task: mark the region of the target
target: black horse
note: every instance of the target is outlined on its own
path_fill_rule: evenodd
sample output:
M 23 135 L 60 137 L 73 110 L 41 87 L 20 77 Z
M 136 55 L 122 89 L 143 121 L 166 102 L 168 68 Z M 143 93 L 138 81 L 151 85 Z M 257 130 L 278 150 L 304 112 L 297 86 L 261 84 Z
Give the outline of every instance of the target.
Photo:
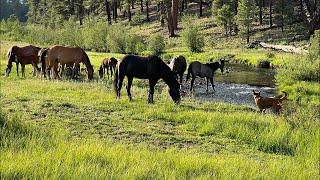
M 178 82 L 175 78 L 174 73 L 170 69 L 160 58 L 156 56 L 142 57 L 134 55 L 126 55 L 118 65 L 116 69 L 114 80 L 114 87 L 116 92 L 117 98 L 120 98 L 120 93 L 124 77 L 127 76 L 128 79 L 127 92 L 130 101 L 132 98 L 130 90 L 132 83 L 133 78 L 145 79 L 149 79 L 149 88 L 148 103 L 153 103 L 154 88 L 158 80 L 162 78 L 169 87 L 169 93 L 171 97 L 176 104 L 180 103 L 180 86 Z
M 187 63 L 185 57 L 180 55 L 181 56 L 174 57 L 170 62 L 169 67 L 170 67 L 172 71 L 176 73 L 176 77 L 177 79 L 179 74 L 180 78 L 180 82 L 181 86 L 182 84 L 183 75 L 187 68 Z
M 202 78 L 204 78 L 205 76 L 207 83 L 207 87 L 206 91 L 208 92 L 208 81 L 210 80 L 213 90 L 214 91 L 215 91 L 213 81 L 214 72 L 219 68 L 223 74 L 224 63 L 226 62 L 228 62 L 223 59 L 219 61 L 221 62 L 216 62 L 203 64 L 198 61 L 195 61 L 190 64 L 188 68 L 188 72 L 186 78 L 187 82 L 190 77 L 190 73 L 192 76 L 191 84 L 190 89 L 190 91 L 192 91 L 194 82 L 196 77 L 198 76 Z

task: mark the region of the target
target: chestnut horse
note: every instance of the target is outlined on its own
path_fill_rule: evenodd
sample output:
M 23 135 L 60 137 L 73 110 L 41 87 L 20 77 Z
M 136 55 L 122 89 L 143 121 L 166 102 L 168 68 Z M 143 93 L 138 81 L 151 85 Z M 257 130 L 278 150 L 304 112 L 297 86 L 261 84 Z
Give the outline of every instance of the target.
M 61 66 L 63 64 L 72 64 L 73 62 L 73 77 L 75 76 L 78 71 L 79 73 L 79 65 L 81 62 L 86 66 L 87 70 L 88 79 L 90 80 L 93 79 L 93 73 L 94 71 L 88 56 L 87 55 L 83 49 L 79 47 L 63 46 L 53 46 L 41 54 L 41 60 L 43 72 L 45 75 L 45 70 L 50 79 L 50 72 L 52 68 L 54 71 L 54 76 L 60 78 L 58 72 L 58 67 L 60 62 Z
M 180 86 L 178 82 L 175 78 L 174 73 L 170 69 L 167 64 L 163 62 L 160 58 L 156 56 L 142 57 L 134 55 L 126 55 L 118 65 L 115 72 L 114 83 L 114 88 L 116 92 L 117 98 L 120 98 L 120 93 L 123 81 L 126 75 L 128 79 L 127 92 L 130 101 L 132 98 L 130 90 L 132 83 L 134 77 L 141 79 L 149 79 L 149 90 L 148 103 L 153 103 L 154 88 L 159 79 L 162 78 L 169 87 L 169 93 L 171 97 L 176 104 L 180 103 Z
M 108 78 L 109 80 L 109 69 L 111 73 L 111 77 L 112 77 L 114 72 L 115 72 L 116 66 L 118 62 L 116 58 L 111 57 L 110 59 L 108 58 L 103 59 L 103 60 L 99 69 L 99 74 L 100 78 L 104 78 L 105 71 L 106 73 L 107 71 Z
M 214 73 L 219 67 L 220 69 L 223 74 L 224 63 L 229 61 L 225 61 L 224 59 L 221 59 L 220 62 L 221 63 L 217 62 L 203 64 L 198 61 L 195 61 L 190 64 L 188 68 L 188 72 L 186 78 L 187 82 L 190 77 L 190 73 L 192 76 L 192 78 L 190 87 L 190 91 L 192 91 L 194 82 L 197 76 L 203 78 L 205 77 L 207 82 L 207 87 L 206 91 L 208 92 L 208 81 L 210 80 L 213 90 L 214 92 L 215 90 L 213 80 Z
M 169 66 L 174 73 L 176 73 L 178 79 L 178 74 L 180 77 L 180 84 L 182 84 L 183 75 L 187 68 L 187 63 L 185 57 L 180 55 L 181 56 L 174 57 L 170 62 Z
M 11 47 L 8 52 L 8 62 L 7 67 L 5 73 L 6 77 L 8 77 L 11 71 L 12 67 L 12 63 L 15 62 L 16 64 L 17 77 L 20 74 L 18 73 L 19 69 L 19 64 L 21 64 L 22 76 L 23 77 L 25 77 L 25 65 L 28 64 L 32 64 L 33 68 L 33 76 L 35 76 L 37 72 L 40 72 L 40 69 L 37 65 L 39 61 L 38 56 L 38 52 L 39 52 L 41 48 L 35 46 L 30 45 L 22 47 L 15 46 Z

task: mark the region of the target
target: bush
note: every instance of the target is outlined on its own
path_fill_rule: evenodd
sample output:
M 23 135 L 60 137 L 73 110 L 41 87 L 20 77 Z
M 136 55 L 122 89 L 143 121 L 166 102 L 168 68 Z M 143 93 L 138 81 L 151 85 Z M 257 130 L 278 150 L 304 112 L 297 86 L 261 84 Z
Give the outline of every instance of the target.
M 160 55 L 163 51 L 165 47 L 164 38 L 161 34 L 157 33 L 159 34 L 152 35 L 149 39 L 148 46 L 148 50 L 154 55 Z
M 111 52 L 120 53 L 125 53 L 126 51 L 126 43 L 125 36 L 127 33 L 124 26 L 120 25 L 111 25 L 110 28 L 108 38 L 109 39 L 108 44 L 109 49 Z
M 271 59 L 275 57 L 275 54 L 271 52 L 267 52 L 269 53 L 266 53 L 266 57 L 270 59 Z
M 185 19 L 183 23 L 185 28 L 182 34 L 183 41 L 187 47 L 188 47 L 191 52 L 201 52 L 201 51 L 205 44 L 204 43 L 204 39 L 203 35 L 199 33 L 200 31 L 198 26 L 196 26 L 192 23 L 191 22 L 190 18 L 183 18 Z
M 140 36 L 134 35 L 128 34 L 130 35 L 127 35 L 125 39 L 126 43 L 126 53 L 131 54 L 140 54 L 143 50 L 144 52 L 145 46 L 144 48 L 143 40 Z
M 312 61 L 319 59 L 320 59 L 320 30 L 316 30 L 314 34 L 311 38 L 311 44 L 309 48 L 309 54 L 308 58 Z

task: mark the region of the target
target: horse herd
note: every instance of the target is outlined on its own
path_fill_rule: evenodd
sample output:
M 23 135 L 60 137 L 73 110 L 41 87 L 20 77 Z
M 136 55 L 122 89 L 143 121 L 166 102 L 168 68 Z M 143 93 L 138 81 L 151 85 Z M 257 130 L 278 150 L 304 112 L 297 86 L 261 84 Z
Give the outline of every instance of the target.
M 226 60 L 222 59 L 218 62 L 212 62 L 204 64 L 197 61 L 192 62 L 187 69 L 187 65 L 186 59 L 182 56 L 175 56 L 167 65 L 159 56 L 153 56 L 143 57 L 135 55 L 127 55 L 119 62 L 114 58 L 104 58 L 98 71 L 100 78 L 104 78 L 106 72 L 109 79 L 109 70 L 111 75 L 115 74 L 113 83 L 117 98 L 120 98 L 120 92 L 124 78 L 127 77 L 128 82 L 126 88 L 129 99 L 132 100 L 130 89 L 131 89 L 133 78 L 145 79 L 149 79 L 149 89 L 148 102 L 153 103 L 154 88 L 159 79 L 163 79 L 165 83 L 169 86 L 169 93 L 172 99 L 175 103 L 179 103 L 181 99 L 180 96 L 180 87 L 183 81 L 183 73 L 187 70 L 187 81 L 191 76 L 190 92 L 193 88 L 196 77 L 206 78 L 207 82 L 207 92 L 208 90 L 209 80 L 214 90 L 213 77 L 215 71 L 220 68 L 221 72 L 223 71 Z M 33 66 L 33 75 L 40 74 L 50 79 L 53 78 L 60 78 L 65 67 L 71 70 L 72 74 L 71 73 L 72 78 L 76 78 L 80 71 L 80 63 L 83 63 L 86 67 L 87 76 L 89 80 L 93 80 L 94 69 L 85 51 L 81 47 L 63 46 L 54 46 L 42 49 L 32 45 L 22 47 L 14 46 L 9 49 L 7 66 L 5 72 L 5 76 L 8 77 L 11 71 L 13 63 L 16 63 L 17 76 L 19 76 L 19 63 L 21 66 L 22 72 L 22 76 L 25 77 L 25 65 L 30 64 Z M 37 67 L 41 63 L 41 68 Z

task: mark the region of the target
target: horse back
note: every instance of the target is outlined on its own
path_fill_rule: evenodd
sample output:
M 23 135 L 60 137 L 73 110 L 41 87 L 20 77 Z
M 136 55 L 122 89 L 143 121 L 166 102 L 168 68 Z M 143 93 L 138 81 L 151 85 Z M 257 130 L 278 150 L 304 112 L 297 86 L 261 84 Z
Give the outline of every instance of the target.
M 119 73 L 125 75 L 142 79 L 148 79 L 149 75 L 150 68 L 150 64 L 149 60 L 145 57 L 143 57 L 132 55 L 127 55 L 120 61 L 118 65 Z
M 18 60 L 21 64 L 29 64 L 36 63 L 36 65 L 39 61 L 38 57 L 38 53 L 40 50 L 41 49 L 37 47 L 32 45 L 27 45 L 29 46 L 20 47 L 22 48 L 15 46 L 16 47 L 12 47 L 12 53 L 13 53 L 17 56 Z
M 83 51 L 80 47 L 64 46 L 54 46 L 52 47 L 51 47 L 48 53 L 48 60 L 52 63 L 56 63 L 53 61 L 58 61 L 58 62 L 63 64 L 74 63 L 78 63 L 83 62 L 83 59 L 85 59 L 85 55 Z

